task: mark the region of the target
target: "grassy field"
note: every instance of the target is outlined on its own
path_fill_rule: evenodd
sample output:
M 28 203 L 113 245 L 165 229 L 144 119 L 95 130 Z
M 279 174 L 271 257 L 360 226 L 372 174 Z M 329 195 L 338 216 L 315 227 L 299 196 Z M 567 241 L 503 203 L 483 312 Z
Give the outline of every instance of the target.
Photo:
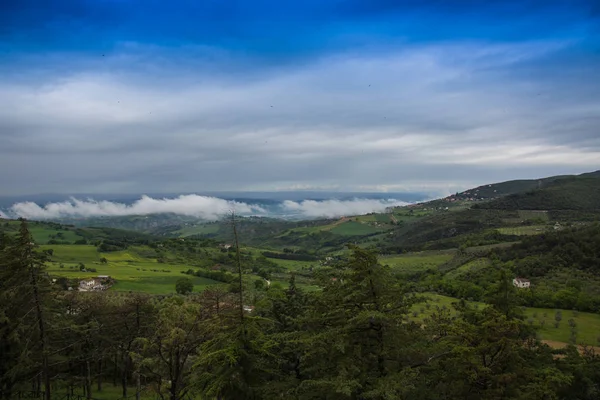
M 352 236 L 365 235 L 380 232 L 382 229 L 375 227 L 362 223 L 353 221 L 349 221 L 340 224 L 330 229 L 330 232 L 341 235 Z
M 73 242 L 82 239 L 82 237 L 78 235 L 73 231 L 69 230 L 61 230 L 53 229 L 47 226 L 39 224 L 30 224 L 29 229 L 31 233 L 36 244 L 47 244 L 49 240 L 54 239 L 60 241 L 64 241 Z M 57 237 L 53 236 L 60 235 Z
M 317 266 L 319 262 L 311 261 L 306 261 L 288 260 L 269 258 L 269 260 L 291 271 L 299 270 L 304 267 L 308 268 L 312 266 Z
M 487 245 L 469 247 L 465 250 L 469 253 L 480 252 L 484 252 L 497 248 L 506 248 L 520 242 L 505 242 L 503 243 L 502 243 Z
M 520 236 L 531 235 L 536 235 L 544 232 L 548 230 L 548 225 L 532 225 L 530 226 L 506 227 L 497 229 L 499 233 L 506 235 L 516 235 Z
M 548 340 L 565 343 L 569 342 L 571 335 L 571 328 L 568 321 L 571 319 L 575 322 L 577 335 L 576 338 L 577 344 L 598 346 L 600 337 L 600 314 L 577 312 L 570 310 L 565 310 L 534 308 L 523 308 L 527 323 L 531 323 L 537 329 L 540 340 Z M 435 310 L 437 305 L 441 308 L 445 306 L 454 314 L 452 303 L 457 302 L 459 299 L 432 293 L 423 294 L 428 298 L 427 302 L 414 305 L 412 309 L 412 313 L 417 313 L 417 315 L 412 314 L 410 318 L 415 319 L 422 320 L 430 316 Z M 560 311 L 562 318 L 558 328 L 554 326 L 556 311 Z M 467 303 L 482 307 L 487 306 L 482 303 L 472 302 Z
M 394 271 L 408 273 L 422 271 L 426 270 L 430 268 L 434 268 L 448 261 L 452 258 L 452 255 L 447 253 L 429 253 L 431 252 L 420 255 L 417 253 L 406 255 L 384 256 L 380 257 L 380 263 L 389 265 Z
M 531 220 L 538 219 L 542 220 L 546 222 L 549 221 L 548 211 L 523 210 L 519 210 L 518 213 L 520 218 L 524 220 Z
M 89 245 L 41 245 L 39 249 L 43 250 L 52 249 L 53 251 L 52 260 L 57 262 L 68 263 L 76 263 L 81 262 L 85 264 L 88 263 L 98 262 L 102 256 L 97 250 L 95 246 Z
M 55 251 L 48 266 L 49 275 L 83 279 L 100 275 L 108 275 L 114 278 L 117 282 L 111 290 L 144 292 L 154 294 L 166 294 L 175 292 L 175 284 L 178 279 L 185 276 L 193 280 L 194 284 L 194 291 L 200 291 L 206 287 L 219 282 L 204 278 L 184 275 L 180 272 L 190 269 L 188 265 L 159 263 L 153 259 L 141 257 L 138 251 L 142 251 L 147 248 L 138 249 L 134 247 L 125 251 L 106 253 L 99 253 L 94 246 L 80 245 L 47 245 L 40 248 L 51 248 Z M 97 272 L 80 272 L 77 263 L 83 262 L 87 268 L 94 268 Z M 100 257 L 105 257 L 109 262 L 103 265 L 100 261 Z
M 202 224 L 204 225 L 187 226 L 179 230 L 172 232 L 182 237 L 194 235 L 204 235 L 217 233 L 219 230 L 219 224 Z
M 486 258 L 478 258 L 467 263 L 457 268 L 450 271 L 445 275 L 448 279 L 452 279 L 457 278 L 466 273 L 470 271 L 476 271 L 480 269 L 484 268 L 490 265 L 491 261 Z
M 563 342 L 569 342 L 571 335 L 571 328 L 568 321 L 572 319 L 575 323 L 576 338 L 577 344 L 581 344 L 598 346 L 600 343 L 600 315 L 591 313 L 577 312 L 570 310 L 562 310 L 531 308 L 525 308 L 525 314 L 529 323 L 532 322 L 534 326 L 538 328 L 539 335 L 541 339 Z M 559 324 L 558 328 L 554 327 L 556 311 L 560 311 L 562 315 L 562 319 Z

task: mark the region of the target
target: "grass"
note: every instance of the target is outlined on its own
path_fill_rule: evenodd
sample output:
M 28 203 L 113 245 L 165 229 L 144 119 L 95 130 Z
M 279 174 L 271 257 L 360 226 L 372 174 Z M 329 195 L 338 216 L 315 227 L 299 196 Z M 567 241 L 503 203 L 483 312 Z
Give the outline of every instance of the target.
M 391 221 L 389 215 L 385 214 L 375 214 L 375 219 L 377 222 L 384 223 L 390 223 Z
M 202 224 L 204 225 L 187 226 L 179 230 L 172 232 L 182 237 L 185 237 L 193 235 L 204 235 L 218 233 L 219 229 L 220 228 L 218 224 L 212 224 L 206 225 Z
M 573 319 L 576 324 L 577 338 L 576 337 L 577 344 L 598 346 L 600 334 L 600 314 L 580 312 L 575 312 L 571 310 L 566 310 L 535 308 L 530 308 L 526 307 L 524 310 L 525 318 L 528 324 L 530 319 L 533 321 L 533 326 L 537 328 L 538 335 L 541 340 L 548 340 L 565 343 L 569 342 L 571 334 L 571 328 L 568 323 L 569 319 Z M 415 319 L 422 320 L 430 316 L 435 310 L 437 305 L 441 308 L 445 306 L 453 314 L 455 313 L 451 303 L 459 301 L 458 299 L 433 293 L 425 293 L 424 296 L 427 297 L 430 308 L 427 309 L 426 303 L 420 303 L 413 306 L 412 311 L 418 313 L 416 317 L 411 314 L 411 319 Z M 562 319 L 558 328 L 554 328 L 555 315 L 558 310 L 562 313 Z M 467 302 L 468 304 L 482 307 L 487 306 L 483 303 L 475 302 Z M 540 321 L 546 321 L 542 328 Z
M 336 234 L 348 236 L 354 236 L 365 235 L 380 232 L 381 229 L 365 224 L 358 222 L 353 221 L 349 221 L 340 224 L 330 229 L 331 232 Z
M 85 264 L 88 263 L 98 262 L 102 256 L 97 250 L 95 246 L 89 245 L 39 245 L 40 250 L 46 250 L 51 249 L 53 250 L 52 261 L 67 263 L 76 263 L 81 262 Z
M 386 256 L 380 257 L 380 263 L 389 265 L 394 271 L 398 272 L 409 273 L 423 271 L 431 268 L 435 268 L 440 265 L 448 261 L 452 258 L 452 254 L 442 253 L 428 253 L 421 255 L 417 253 L 413 253 L 408 255 Z
M 49 240 L 54 238 L 50 236 L 55 236 L 60 233 L 62 237 L 55 237 L 54 240 L 72 242 L 82 239 L 83 238 L 74 232 L 70 230 L 60 230 L 54 229 L 45 225 L 32 223 L 29 227 L 29 230 L 36 244 L 47 244 Z
M 548 230 L 548 226 L 544 225 L 532 225 L 530 226 L 506 227 L 497 229 L 499 233 L 506 235 L 516 235 L 520 236 L 531 235 L 536 235 L 544 232 Z
M 530 220 L 539 219 L 544 221 L 547 222 L 549 221 L 548 212 L 546 211 L 524 210 L 518 210 L 519 217 L 524 220 Z
M 317 266 L 319 262 L 311 261 L 306 261 L 288 260 L 269 258 L 269 260 L 291 271 L 298 270 L 302 269 L 302 267 L 306 267 Z
M 189 277 L 194 283 L 194 291 L 199 291 L 210 285 L 220 283 L 209 279 L 184 275 L 180 272 L 186 271 L 192 267 L 182 264 L 165 264 L 159 263 L 155 260 L 141 257 L 134 247 L 124 251 L 105 253 L 97 253 L 95 246 L 77 245 L 55 245 L 51 246 L 39 246 L 43 248 L 53 248 L 54 254 L 48 266 L 48 272 L 53 276 L 63 276 L 69 278 L 83 279 L 99 275 L 108 275 L 115 279 L 117 283 L 110 290 L 143 292 L 154 294 L 166 294 L 175 292 L 175 282 L 182 277 Z M 81 272 L 77 266 L 78 262 L 83 262 L 87 268 L 94 268 L 97 272 Z M 99 261 L 102 256 L 108 260 L 108 264 L 103 264 Z M 60 268 L 61 262 L 65 267 Z
M 493 249 L 510 247 L 515 244 L 520 242 L 506 242 L 502 243 L 487 245 L 468 247 L 465 251 L 469 253 L 478 252 L 485 252 L 489 251 Z
M 540 339 L 557 341 L 568 343 L 571 336 L 571 328 L 568 322 L 572 318 L 576 324 L 575 329 L 577 333 L 576 338 L 577 344 L 598 346 L 600 337 L 600 315 L 591 313 L 579 312 L 575 312 L 571 310 L 561 310 L 534 308 L 525 308 L 525 314 L 528 320 L 531 319 L 535 327 L 537 327 Z M 555 317 L 557 311 L 562 312 L 562 318 L 557 329 L 554 325 Z M 545 321 L 543 328 L 541 321 Z
M 491 261 L 487 258 L 478 258 L 471 261 L 459 267 L 448 272 L 445 277 L 449 279 L 453 279 L 457 278 L 466 273 L 472 271 L 476 271 L 480 269 L 484 268 L 490 265 Z

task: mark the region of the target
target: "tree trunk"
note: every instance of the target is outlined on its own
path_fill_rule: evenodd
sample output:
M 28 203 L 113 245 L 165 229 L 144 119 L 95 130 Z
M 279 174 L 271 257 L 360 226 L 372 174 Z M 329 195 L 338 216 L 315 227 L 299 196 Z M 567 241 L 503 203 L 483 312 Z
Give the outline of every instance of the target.
M 117 387 L 118 378 L 119 374 L 118 373 L 119 369 L 118 358 L 118 353 L 119 352 L 115 351 L 114 358 L 114 362 L 113 381 L 113 386 Z
M 127 396 L 128 373 L 128 364 L 129 358 L 127 354 L 128 353 L 125 353 L 123 363 L 123 368 L 121 380 L 122 386 L 122 397 L 126 398 Z
M 86 393 L 86 397 L 87 399 L 91 399 L 91 389 L 92 385 L 91 376 L 91 371 L 90 362 L 86 360 L 86 374 L 85 379 Z
M 99 360 L 98 363 L 98 374 L 97 387 L 97 391 L 100 392 L 102 391 L 102 360 Z
M 48 365 L 48 359 L 47 338 L 45 332 L 45 327 L 44 316 L 42 310 L 36 276 L 34 269 L 35 269 L 35 265 L 31 264 L 29 266 L 34 298 L 36 312 L 36 316 L 38 320 L 38 324 L 42 357 L 42 377 L 44 384 L 44 400 L 50 400 L 51 396 L 50 379 Z
M 136 373 L 136 400 L 140 400 L 141 385 L 140 378 L 140 374 L 138 373 Z

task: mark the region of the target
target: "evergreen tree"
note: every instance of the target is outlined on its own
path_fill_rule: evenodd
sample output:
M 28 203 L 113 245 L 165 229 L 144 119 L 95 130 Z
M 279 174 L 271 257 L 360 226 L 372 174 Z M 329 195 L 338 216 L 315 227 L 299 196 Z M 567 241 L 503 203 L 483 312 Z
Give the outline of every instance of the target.
M 351 245 L 352 254 L 348 262 L 335 270 L 336 275 L 327 285 L 314 303 L 309 322 L 310 335 L 305 342 L 306 377 L 300 385 L 298 392 L 300 398 L 317 398 L 346 399 L 365 398 L 374 399 L 397 398 L 401 396 L 411 377 L 411 371 L 405 370 L 413 361 L 414 355 L 408 344 L 419 333 L 418 325 L 403 322 L 403 318 L 408 312 L 413 300 L 408 298 L 387 267 L 379 264 L 375 253 Z
M 45 399 L 49 399 L 51 395 L 50 384 L 48 324 L 46 310 L 48 303 L 49 282 L 44 272 L 43 257 L 34 251 L 35 246 L 26 221 L 22 218 L 18 233 L 14 239 L 9 239 L 5 236 L 2 237 L 0 265 L 0 341 L 3 354 L 0 355 L 1 387 L 2 395 L 8 398 L 17 383 L 33 379 L 36 383 L 33 388 L 38 392 L 43 386 Z

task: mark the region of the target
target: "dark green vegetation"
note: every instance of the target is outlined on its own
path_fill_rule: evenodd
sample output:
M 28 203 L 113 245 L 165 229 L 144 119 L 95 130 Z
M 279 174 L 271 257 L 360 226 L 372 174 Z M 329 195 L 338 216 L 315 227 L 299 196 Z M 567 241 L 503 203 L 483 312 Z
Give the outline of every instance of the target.
M 500 399 L 597 399 L 600 395 L 600 360 L 588 346 L 600 346 L 600 173 L 486 185 L 438 200 L 365 215 L 313 221 L 285 221 L 262 218 L 243 218 L 206 223 L 179 217 L 137 217 L 93 221 L 115 226 L 92 228 L 31 221 L 28 232 L 18 221 L 0 221 L 0 347 L 0 372 L 3 397 L 18 390 L 51 393 L 82 393 L 101 400 L 128 397 L 183 399 Z M 107 290 L 82 292 L 65 290 L 98 275 L 109 275 Z M 531 288 L 517 290 L 512 283 L 515 276 L 531 280 Z M 117 230 L 129 222 L 136 231 Z
M 44 399 L 63 398 L 66 393 L 82 393 L 89 398 L 126 398 L 138 394 L 140 398 L 197 399 L 518 399 L 597 399 L 600 389 L 600 358 L 587 349 L 580 353 L 573 345 L 556 351 L 536 339 L 535 327 L 518 305 L 519 297 L 504 267 L 495 272 L 495 283 L 484 292 L 485 304 L 457 301 L 445 303 L 441 296 L 416 294 L 408 281 L 394 274 L 393 268 L 382 266 L 373 252 L 352 245 L 344 257 L 318 269 L 314 275 L 322 290 L 309 292 L 300 289 L 293 274 L 285 286 L 244 285 L 242 257 L 235 246 L 237 277 L 229 286 L 215 286 L 199 294 L 154 297 L 146 295 L 63 291 L 49 279 L 44 267 L 46 253 L 37 251 L 25 222 L 16 236 L 3 236 L 0 245 L 0 333 L 0 396 L 8 399 L 38 392 Z M 572 332 L 585 319 L 563 315 Z

